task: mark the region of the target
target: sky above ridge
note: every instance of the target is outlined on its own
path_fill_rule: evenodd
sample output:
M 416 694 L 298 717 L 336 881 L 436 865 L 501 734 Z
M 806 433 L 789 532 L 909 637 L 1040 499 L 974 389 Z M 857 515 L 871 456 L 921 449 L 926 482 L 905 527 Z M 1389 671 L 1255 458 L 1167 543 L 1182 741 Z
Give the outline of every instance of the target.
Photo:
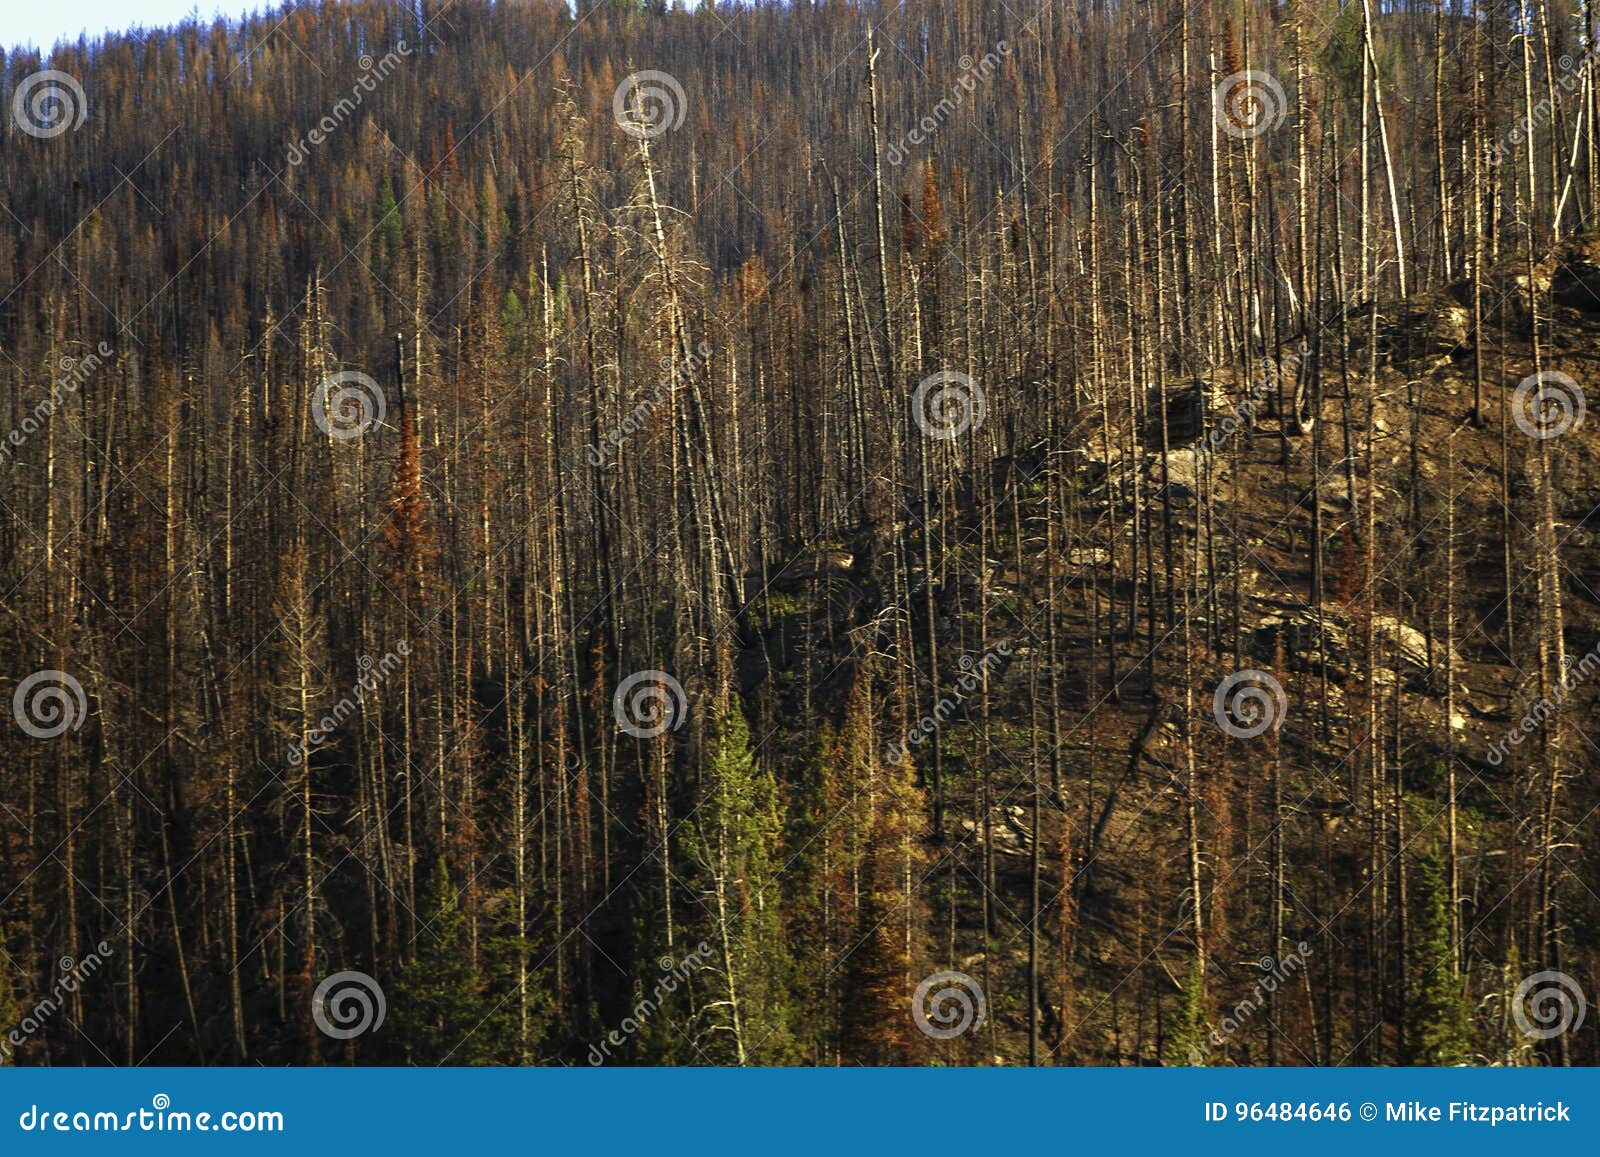
M 273 0 L 69 0 L 65 3 L 52 3 L 47 0 L 0 0 L 0 44 L 8 49 L 31 45 L 46 54 L 58 40 L 74 41 L 84 32 L 93 37 L 111 31 L 122 31 L 136 26 L 157 27 L 173 24 L 196 12 L 208 20 L 219 13 L 233 17 L 272 6 Z

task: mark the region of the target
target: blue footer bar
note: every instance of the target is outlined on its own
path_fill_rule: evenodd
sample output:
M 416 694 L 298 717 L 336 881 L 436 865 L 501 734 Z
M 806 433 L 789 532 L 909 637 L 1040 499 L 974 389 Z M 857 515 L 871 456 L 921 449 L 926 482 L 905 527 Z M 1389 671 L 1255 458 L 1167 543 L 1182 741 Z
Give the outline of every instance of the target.
M 1593 1154 L 1600 1139 L 1600 1069 L 923 1069 L 919 1070 L 235 1069 L 0 1069 L 0 1155 L 92 1147 L 99 1151 L 168 1152 L 190 1147 L 304 1153 L 443 1153 L 462 1143 L 497 1142 L 516 1146 L 518 1152 L 658 1152 L 665 1146 L 731 1146 L 762 1153 L 886 1154 L 935 1147 L 940 1153 L 1077 1153 L 1087 1144 L 1184 1145 L 1186 1152 L 1240 1153 L 1240 1144 L 1293 1144 L 1295 1153 L 1398 1152 L 1416 1145 L 1448 1145 L 1451 1157 L 1537 1143 Z

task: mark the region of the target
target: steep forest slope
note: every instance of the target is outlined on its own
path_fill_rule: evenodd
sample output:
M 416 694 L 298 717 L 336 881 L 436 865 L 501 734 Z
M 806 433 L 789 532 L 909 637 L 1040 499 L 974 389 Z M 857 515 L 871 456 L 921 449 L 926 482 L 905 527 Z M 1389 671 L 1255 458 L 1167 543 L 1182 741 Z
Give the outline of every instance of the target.
M 1600 430 L 1584 410 L 1600 357 L 1600 200 L 1594 14 L 1587 4 L 925 2 L 645 6 L 524 0 L 325 1 L 0 58 L 0 573 L 0 1025 L 21 1024 L 0 1063 L 1315 1064 L 1600 1063 L 1600 838 Z

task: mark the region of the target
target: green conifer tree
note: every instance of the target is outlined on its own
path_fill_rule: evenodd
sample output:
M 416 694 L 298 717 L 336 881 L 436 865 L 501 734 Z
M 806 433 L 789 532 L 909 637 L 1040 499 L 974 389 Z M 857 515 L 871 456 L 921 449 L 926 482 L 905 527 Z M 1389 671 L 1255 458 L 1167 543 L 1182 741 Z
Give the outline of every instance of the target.
M 833 728 L 825 723 L 814 736 L 815 748 L 807 758 L 787 810 L 793 850 L 785 857 L 784 884 L 790 900 L 786 938 L 794 960 L 830 960 L 839 931 L 840 852 L 838 831 L 831 821 L 839 807 L 833 779 L 837 740 Z M 826 1063 L 831 1056 L 837 1029 L 833 989 L 836 979 L 827 967 L 796 969 L 793 991 L 796 1006 L 814 1011 L 796 1020 L 793 1027 L 803 1063 Z
M 1413 946 L 1407 1006 L 1404 1020 L 1405 1052 L 1410 1063 L 1420 1065 L 1449 1065 L 1465 1063 L 1474 1054 L 1470 1011 L 1463 996 L 1451 946 L 1448 898 L 1443 869 L 1437 858 L 1430 856 L 1422 861 L 1418 897 L 1420 919 L 1417 936 Z
M 1192 967 L 1183 993 L 1178 1021 L 1168 1039 L 1166 1053 L 1166 1064 L 1180 1066 L 1204 1066 L 1210 1062 L 1203 979 L 1199 967 Z
M 502 1062 L 505 1058 L 510 1002 L 489 997 L 464 948 L 465 917 L 460 909 L 457 891 L 442 857 L 437 860 L 422 898 L 416 956 L 396 987 L 392 1010 L 408 1061 L 418 1064 L 466 1065 Z
M 712 722 L 703 783 L 707 795 L 688 841 L 690 854 L 697 867 L 711 962 L 702 976 L 711 993 L 702 1016 L 716 1031 L 699 1033 L 701 1056 L 723 1064 L 773 1064 L 793 1060 L 794 1042 L 791 1027 L 793 967 L 784 936 L 783 903 L 776 868 L 782 829 L 776 786 L 771 775 L 751 754 L 748 726 L 736 698 Z

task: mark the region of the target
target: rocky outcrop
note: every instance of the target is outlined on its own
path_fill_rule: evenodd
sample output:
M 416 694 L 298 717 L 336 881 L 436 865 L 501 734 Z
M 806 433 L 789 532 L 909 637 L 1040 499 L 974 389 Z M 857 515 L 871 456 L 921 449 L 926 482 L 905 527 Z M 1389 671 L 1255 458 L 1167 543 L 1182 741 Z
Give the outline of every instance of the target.
M 1574 240 L 1560 250 L 1555 257 L 1551 288 L 1552 299 L 1555 304 L 1587 314 L 1600 315 L 1600 237 L 1586 237 Z

